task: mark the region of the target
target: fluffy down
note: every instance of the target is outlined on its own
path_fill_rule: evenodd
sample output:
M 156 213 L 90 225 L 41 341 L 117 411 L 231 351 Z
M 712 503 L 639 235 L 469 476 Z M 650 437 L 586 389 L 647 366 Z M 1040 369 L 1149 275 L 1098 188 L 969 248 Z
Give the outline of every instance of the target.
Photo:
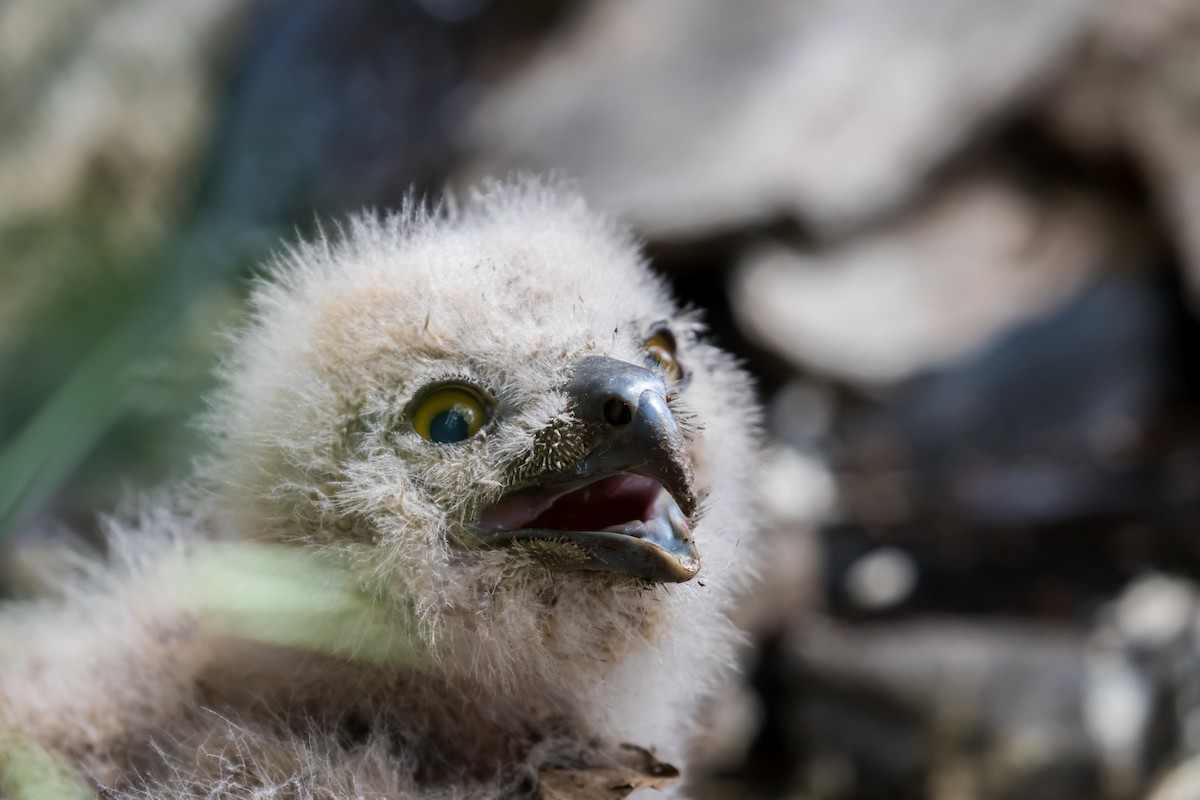
M 539 769 L 604 765 L 617 745 L 634 742 L 679 765 L 702 697 L 730 667 L 737 636 L 725 615 L 748 575 L 757 417 L 745 376 L 729 357 L 705 342 L 695 313 L 681 313 L 626 234 L 561 186 L 527 182 L 487 185 L 460 206 L 352 219 L 333 236 L 293 247 L 275 261 L 253 295 L 253 318 L 235 342 L 206 421 L 215 447 L 190 484 L 110 525 L 112 558 L 71 577 L 62 597 L 6 608 L 0 616 L 0 787 L 33 755 L 116 797 L 308 797 L 483 798 L 535 795 Z M 528 551 L 463 548 L 459 537 L 489 504 L 540 473 L 581 457 L 586 446 L 565 387 L 578 360 L 593 355 L 654 368 L 643 347 L 652 330 L 668 325 L 689 376 L 666 395 L 685 440 L 701 502 L 690 532 L 703 564 L 695 580 L 656 584 L 633 576 L 563 568 Z M 479 387 L 495 404 L 483 432 L 448 446 L 427 441 L 412 430 L 410 406 L 425 388 L 450 382 Z M 248 618 L 230 598 L 261 595 Z

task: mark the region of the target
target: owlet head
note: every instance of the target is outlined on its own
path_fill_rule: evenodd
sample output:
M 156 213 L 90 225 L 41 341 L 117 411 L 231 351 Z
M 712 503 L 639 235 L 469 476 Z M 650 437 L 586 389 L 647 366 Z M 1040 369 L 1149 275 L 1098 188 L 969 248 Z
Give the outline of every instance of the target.
M 748 453 L 754 418 L 742 377 L 723 355 L 700 341 L 697 319 L 678 310 L 625 235 L 591 211 L 575 194 L 542 183 L 490 187 L 459 209 L 353 220 L 335 241 L 322 240 L 291 250 L 255 295 L 256 321 L 240 340 L 211 420 L 222 453 L 213 468 L 230 525 L 241 533 L 353 550 L 407 591 L 435 590 L 470 580 L 496 586 L 553 581 L 640 583 L 687 582 L 705 565 L 728 562 L 731 534 L 705 522 L 720 494 L 721 473 Z

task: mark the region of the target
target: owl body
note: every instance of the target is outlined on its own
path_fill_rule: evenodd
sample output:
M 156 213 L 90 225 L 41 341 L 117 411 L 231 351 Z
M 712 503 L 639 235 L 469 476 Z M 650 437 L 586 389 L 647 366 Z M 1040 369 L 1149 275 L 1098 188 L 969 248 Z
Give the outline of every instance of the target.
M 459 207 L 353 219 L 335 235 L 296 246 L 278 258 L 254 294 L 252 320 L 236 340 L 206 421 L 215 446 L 192 483 L 169 497 L 147 500 L 131 520 L 110 523 L 113 558 L 67 588 L 62 598 L 5 610 L 0 617 L 0 771 L 26 757 L 49 761 L 115 797 L 536 797 L 544 770 L 604 768 L 625 743 L 681 764 L 700 701 L 730 668 L 737 637 L 726 613 L 749 576 L 758 418 L 746 377 L 726 354 L 705 343 L 697 315 L 681 313 L 628 236 L 564 187 L 532 181 L 485 186 Z M 249 622 L 235 608 L 245 595 L 259 599 Z

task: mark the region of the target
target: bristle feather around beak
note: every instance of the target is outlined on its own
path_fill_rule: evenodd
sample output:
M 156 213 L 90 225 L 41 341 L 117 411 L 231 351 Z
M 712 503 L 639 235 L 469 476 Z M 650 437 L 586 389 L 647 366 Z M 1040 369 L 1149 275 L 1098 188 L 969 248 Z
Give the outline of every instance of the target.
M 609 571 L 630 574 L 654 581 L 687 581 L 699 570 L 699 556 L 690 537 L 691 521 L 698 505 L 691 463 L 682 431 L 668 406 L 666 388 L 658 375 L 638 366 L 607 357 L 589 356 L 580 360 L 566 389 L 576 423 L 589 437 L 581 456 L 569 463 L 555 462 L 553 467 L 533 476 L 484 509 L 474 523 L 471 539 L 486 546 L 525 547 L 534 540 L 543 559 L 554 551 L 554 542 L 565 547 L 562 568 Z

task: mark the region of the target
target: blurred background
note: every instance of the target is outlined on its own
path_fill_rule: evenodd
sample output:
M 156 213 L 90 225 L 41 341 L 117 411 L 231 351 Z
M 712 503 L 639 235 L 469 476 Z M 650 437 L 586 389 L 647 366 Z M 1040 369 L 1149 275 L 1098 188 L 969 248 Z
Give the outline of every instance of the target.
M 40 553 L 66 528 L 85 535 L 131 491 L 183 479 L 204 442 L 190 425 L 258 263 L 281 240 L 364 207 L 397 207 L 411 187 L 425 197 L 512 169 L 558 170 L 634 227 L 681 297 L 705 309 L 717 342 L 739 354 L 758 377 L 770 442 L 760 481 L 766 524 L 761 584 L 743 605 L 745 677 L 708 706 L 691 791 L 696 797 L 813 800 L 1193 800 L 1200 797 L 1200 182 L 1200 0 L 54 0 L 0 0 L 0 573 L 0 595 L 28 592 Z

